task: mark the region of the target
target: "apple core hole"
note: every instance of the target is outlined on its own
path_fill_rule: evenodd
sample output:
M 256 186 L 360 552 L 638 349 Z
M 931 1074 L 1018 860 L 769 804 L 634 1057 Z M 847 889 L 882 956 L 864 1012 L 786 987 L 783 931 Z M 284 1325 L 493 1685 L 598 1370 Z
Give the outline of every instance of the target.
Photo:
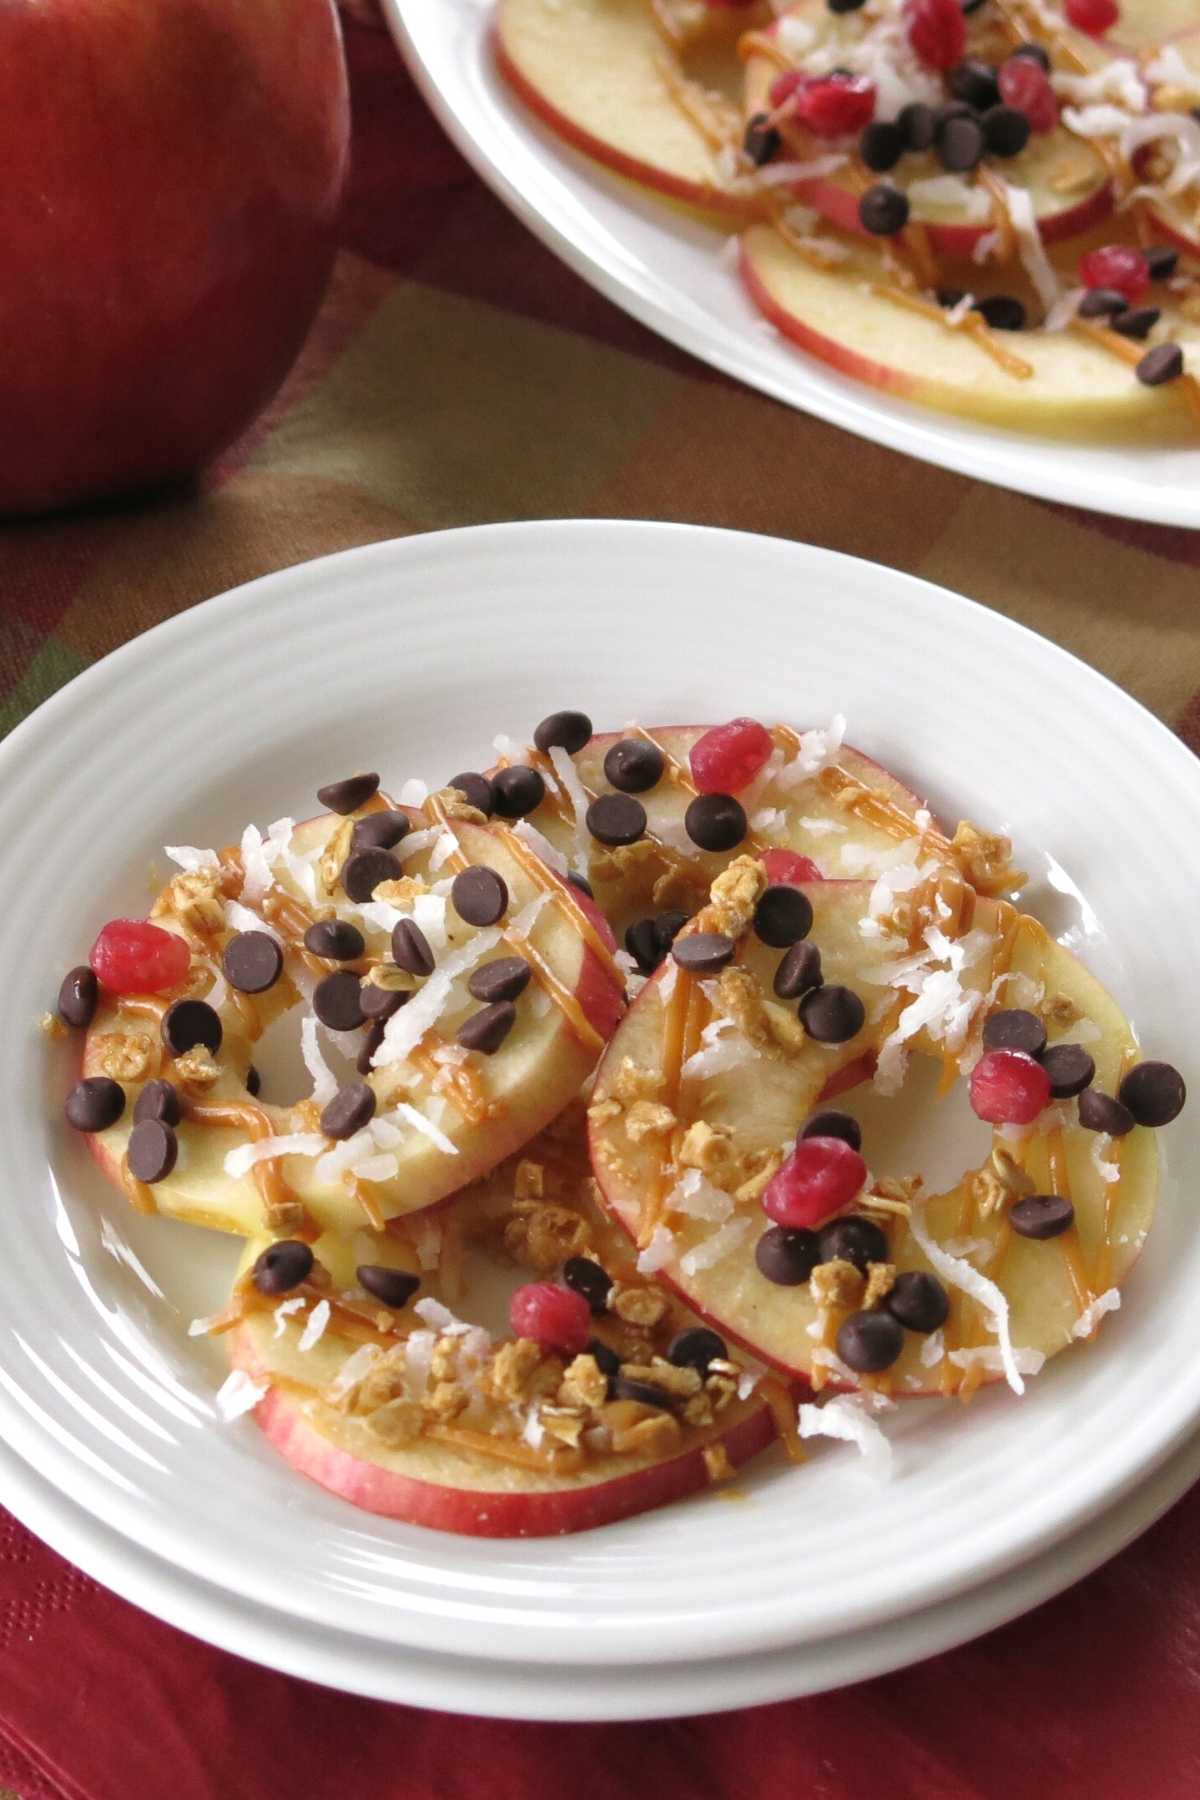
M 953 1188 L 965 1173 L 983 1165 L 992 1147 L 992 1129 L 971 1111 L 967 1079 L 959 1079 L 949 1093 L 939 1099 L 936 1092 L 941 1076 L 941 1063 L 929 1057 L 913 1055 L 903 1088 L 891 1098 L 879 1095 L 869 1081 L 840 1095 L 828 1104 L 853 1115 L 863 1127 L 863 1156 L 875 1178 L 921 1175 L 928 1193 L 935 1194 Z
M 273 1021 L 253 1047 L 251 1059 L 261 1078 L 261 1099 L 275 1105 L 290 1106 L 312 1095 L 313 1081 L 301 1054 L 300 1031 L 302 1008 L 296 1006 Z M 355 1060 L 362 1041 L 362 1033 L 334 1033 L 321 1029 L 319 1036 L 323 1056 L 340 1085 L 360 1078 L 355 1067 Z

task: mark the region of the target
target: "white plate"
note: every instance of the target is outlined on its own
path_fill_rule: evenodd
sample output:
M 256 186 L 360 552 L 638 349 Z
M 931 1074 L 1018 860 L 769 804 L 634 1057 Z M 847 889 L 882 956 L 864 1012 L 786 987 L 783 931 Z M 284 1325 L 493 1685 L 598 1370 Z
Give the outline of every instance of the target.
M 131 1214 L 59 1119 L 69 1059 L 33 1029 L 61 971 L 83 954 L 100 919 L 146 904 L 145 870 L 163 842 L 223 843 L 243 821 L 302 809 L 318 782 L 350 766 L 438 777 L 483 758 L 495 730 L 521 734 L 554 705 L 584 705 L 599 722 L 758 714 L 811 721 L 845 709 L 856 743 L 929 787 L 938 810 L 1012 823 L 1048 922 L 1085 940 L 1090 962 L 1128 1004 L 1152 1049 L 1194 1068 L 1200 1025 L 1178 1001 L 1180 975 L 1200 962 L 1193 845 L 1200 841 L 1200 788 L 1192 755 L 1147 712 L 1067 654 L 991 612 L 887 569 L 780 541 L 660 524 L 557 522 L 429 534 L 286 570 L 182 615 L 120 650 L 59 693 L 0 747 L 0 874 L 5 890 L 8 1018 L 31 1023 L 0 1041 L 0 1119 L 12 1213 L 0 1310 L 0 1437 L 88 1513 L 166 1561 L 254 1604 L 386 1642 L 475 1657 L 567 1664 L 714 1658 L 819 1640 L 929 1605 L 1018 1565 L 1119 1498 L 1172 1450 L 1200 1415 L 1190 1298 L 1200 1275 L 1200 1244 L 1173 1172 L 1196 1156 L 1197 1125 L 1188 1113 L 1167 1135 L 1162 1217 L 1123 1307 L 1092 1350 L 1055 1361 L 1020 1403 L 993 1390 L 970 1407 L 909 1404 L 897 1415 L 898 1477 L 881 1492 L 846 1448 L 830 1447 L 799 1473 L 765 1460 L 737 1507 L 714 1496 L 565 1541 L 477 1542 L 374 1520 L 302 1481 L 270 1452 L 250 1420 L 219 1429 L 210 1412 L 221 1353 L 186 1337 L 186 1320 L 220 1301 L 233 1247 L 212 1235 Z
M 515 214 L 565 262 L 606 297 L 669 340 L 725 372 L 803 411 L 940 466 L 1040 497 L 1148 521 L 1200 527 L 1200 448 L 1068 443 L 962 421 L 884 395 L 836 373 L 790 344 L 756 311 L 737 277 L 717 257 L 723 240 L 717 231 L 631 185 L 563 143 L 516 100 L 495 71 L 489 51 L 490 0 L 383 0 L 384 11 L 422 93 L 458 149 Z

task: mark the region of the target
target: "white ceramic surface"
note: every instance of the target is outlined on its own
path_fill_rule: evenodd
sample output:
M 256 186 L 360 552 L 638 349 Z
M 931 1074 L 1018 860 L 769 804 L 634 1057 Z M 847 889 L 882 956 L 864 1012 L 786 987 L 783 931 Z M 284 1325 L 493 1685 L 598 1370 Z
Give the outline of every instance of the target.
M 791 405 L 924 460 L 1019 491 L 1133 518 L 1189 526 L 1200 526 L 1200 447 L 1066 443 L 960 420 L 886 396 L 835 372 L 789 343 L 756 311 L 737 278 L 719 259 L 721 233 L 644 192 L 564 144 L 512 95 L 494 69 L 488 43 L 490 0 L 383 0 L 384 11 L 413 74 L 440 122 L 464 156 L 520 219 L 578 274 L 633 316 L 699 359 Z
M 1119 1312 L 1092 1349 L 1054 1362 L 1021 1402 L 992 1390 L 970 1407 L 909 1404 L 896 1416 L 897 1478 L 881 1491 L 844 1446 L 822 1447 L 802 1472 L 767 1457 L 742 1483 L 749 1499 L 736 1507 L 714 1495 L 578 1538 L 480 1543 L 372 1519 L 305 1483 L 272 1455 L 249 1419 L 221 1429 L 211 1413 L 221 1351 L 186 1337 L 187 1319 L 220 1303 L 235 1247 L 209 1234 L 131 1214 L 59 1119 L 70 1059 L 33 1024 L 103 918 L 146 904 L 146 870 L 164 841 L 225 842 L 243 822 L 302 810 L 317 783 L 353 766 L 436 778 L 485 758 L 494 731 L 523 734 L 554 705 L 584 705 L 599 724 L 753 713 L 811 723 L 847 711 L 853 741 L 926 789 L 936 809 L 1014 828 L 1036 908 L 1126 1001 L 1149 1047 L 1194 1071 L 1200 1026 L 1178 1002 L 1178 975 L 1200 962 L 1194 846 L 1200 841 L 1200 787 L 1191 753 L 1136 703 L 1062 651 L 993 613 L 909 577 L 791 543 L 654 523 L 556 522 L 423 535 L 284 571 L 186 613 L 125 647 L 60 692 L 0 747 L 0 868 L 6 892 L 8 1033 L 0 1045 L 0 1110 L 12 1219 L 0 1288 L 0 1438 L 98 1523 L 239 1600 L 378 1642 L 480 1659 L 586 1666 L 708 1659 L 817 1642 L 926 1607 L 1016 1567 L 1119 1499 L 1173 1450 L 1200 1416 L 1200 1371 L 1191 1349 L 1190 1298 L 1200 1271 L 1200 1244 L 1174 1172 L 1196 1157 L 1196 1122 L 1187 1114 L 1167 1133 L 1162 1217 Z M 779 1548 L 805 1546 L 804 1580 L 788 1580 Z

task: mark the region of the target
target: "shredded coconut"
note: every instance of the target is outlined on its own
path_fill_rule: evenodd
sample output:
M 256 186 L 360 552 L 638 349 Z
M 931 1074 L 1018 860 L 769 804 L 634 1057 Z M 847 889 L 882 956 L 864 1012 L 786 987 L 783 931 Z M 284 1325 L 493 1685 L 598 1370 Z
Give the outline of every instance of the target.
M 919 1360 L 924 1367 L 932 1367 L 941 1361 L 945 1353 L 944 1331 L 940 1328 L 926 1337 L 919 1350 Z
M 892 1448 L 881 1427 L 870 1415 L 863 1394 L 834 1395 L 822 1405 L 807 1403 L 799 1406 L 797 1420 L 799 1433 L 802 1439 L 820 1436 L 856 1444 L 870 1472 L 881 1480 L 889 1477 L 892 1469 Z
M 268 1394 L 270 1384 L 266 1382 L 256 1382 L 243 1370 L 234 1368 L 216 1393 L 214 1403 L 220 1419 L 227 1424 L 251 1410 Z
M 464 946 L 450 955 L 436 968 L 413 998 L 387 1021 L 383 1039 L 373 1059 L 374 1068 L 391 1066 L 404 1060 L 436 1022 L 448 1000 L 455 980 L 472 969 L 501 939 L 501 932 L 494 927 L 481 930 Z
M 769 164 L 755 172 L 754 184 L 759 187 L 784 186 L 804 181 L 824 178 L 844 167 L 848 160 L 844 154 L 832 153 L 815 157 L 806 161 L 795 161 Z
M 363 1156 L 350 1165 L 350 1172 L 358 1179 L 374 1183 L 381 1183 L 395 1179 L 398 1174 L 398 1165 L 396 1157 L 390 1153 L 374 1153 Z
M 453 832 L 443 827 L 437 836 L 429 861 L 430 871 L 438 871 L 454 855 L 458 848 L 458 842 Z
M 797 753 L 779 772 L 777 779 L 779 785 L 786 791 L 817 774 L 835 760 L 843 744 L 847 721 L 844 715 L 836 714 L 825 729 L 812 729 L 800 734 L 800 747 Z
M 328 1325 L 331 1313 L 330 1301 L 323 1299 L 314 1307 L 307 1320 L 298 1345 L 299 1352 L 305 1353 L 311 1350 L 323 1335 Z
M 244 880 L 241 892 L 243 900 L 251 904 L 262 899 L 273 884 L 273 879 L 270 866 L 264 850 L 264 841 L 257 827 L 250 823 L 243 832 L 240 849 L 244 870 Z
M 980 235 L 972 249 L 972 261 L 979 266 L 986 265 L 995 255 L 1001 246 L 1002 234 L 997 228 Z
M 1107 1184 L 1116 1183 L 1120 1178 L 1120 1169 L 1116 1163 L 1108 1159 L 1107 1154 L 1113 1141 L 1109 1133 L 1095 1133 L 1089 1152 L 1091 1161 L 1101 1181 Z
M 301 1022 L 301 1050 L 303 1059 L 313 1082 L 312 1099 L 322 1108 L 331 1101 L 338 1091 L 338 1081 L 325 1060 L 319 1043 L 319 1023 L 314 1015 L 306 1015 Z
M 273 1310 L 274 1328 L 274 1337 L 277 1339 L 283 1336 L 289 1316 L 304 1309 L 308 1303 L 303 1296 L 294 1296 L 279 1303 Z
M 224 917 L 227 927 L 238 932 L 254 931 L 264 933 L 282 946 L 283 940 L 279 932 L 268 922 L 236 900 L 229 899 L 224 902 Z
M 437 1335 L 433 1330 L 424 1329 L 411 1332 L 405 1342 L 405 1367 L 406 1377 L 415 1394 L 420 1395 L 427 1386 Z
M 439 1150 L 448 1155 L 458 1155 L 458 1149 L 445 1134 L 438 1129 L 423 1112 L 407 1102 L 400 1102 L 395 1107 L 389 1117 L 403 1120 L 415 1130 L 430 1140 Z
M 1016 237 L 1019 258 L 1044 307 L 1051 308 L 1061 292 L 1061 282 L 1047 255 L 1038 229 L 1032 197 L 1027 189 L 1016 186 L 997 177 L 1002 190 L 1006 209 Z
M 223 1165 L 226 1174 L 235 1179 L 245 1176 L 257 1163 L 288 1155 L 317 1156 L 326 1150 L 327 1140 L 318 1133 L 297 1133 L 274 1136 L 240 1145 L 226 1154 Z
M 531 1448 L 535 1450 L 540 1448 L 544 1438 L 545 1432 L 539 1416 L 538 1403 L 534 1402 L 527 1411 L 521 1435 L 523 1441 Z
M 731 1220 L 683 1256 L 680 1262 L 681 1271 L 687 1276 L 691 1276 L 716 1264 L 732 1251 L 750 1229 L 751 1221 L 746 1216 Z
M 960 174 L 947 173 L 914 181 L 909 184 L 907 191 L 910 201 L 918 205 L 936 208 L 954 208 L 967 222 L 976 222 L 986 218 L 989 212 L 989 200 L 985 190 L 966 181 Z
M 575 865 L 578 872 L 585 875 L 589 865 L 591 836 L 586 823 L 586 815 L 589 802 L 571 757 L 562 746 L 554 746 L 548 752 L 557 777 L 571 808 L 575 847 Z
M 948 1352 L 950 1362 L 965 1370 L 977 1365 L 990 1373 L 1004 1373 L 1012 1386 L 1011 1366 L 1024 1375 L 1038 1375 L 1046 1360 L 1043 1352 L 1029 1347 L 1018 1347 L 1007 1355 L 998 1346 L 982 1346 Z
M 412 777 L 406 780 L 399 791 L 398 802 L 401 807 L 421 808 L 428 797 L 430 791 L 427 783 L 419 778 Z
M 666 1225 L 660 1223 L 656 1227 L 649 1242 L 638 1254 L 636 1265 L 638 1272 L 647 1275 L 654 1275 L 672 1260 L 676 1248 L 674 1235 Z
M 512 738 L 504 734 L 499 734 L 493 738 L 493 747 L 499 756 L 507 758 L 510 764 L 527 765 L 529 761 L 529 753 L 527 748 Z
M 1085 1338 L 1091 1335 L 1105 1314 L 1119 1310 L 1121 1303 L 1121 1297 L 1117 1288 L 1109 1288 L 1094 1299 L 1083 1311 L 1073 1326 L 1072 1335 L 1076 1338 Z
M 683 1078 L 690 1080 L 707 1080 L 736 1067 L 758 1055 L 744 1035 L 737 1031 L 733 1021 L 726 1018 L 721 1018 L 711 1022 L 701 1033 L 702 1047 L 686 1060 L 681 1071 Z
M 847 833 L 849 829 L 847 825 L 833 819 L 803 816 L 797 820 L 799 826 L 809 835 L 816 836 Z
M 730 1217 L 734 1209 L 733 1197 L 716 1187 L 698 1168 L 689 1168 L 666 1197 L 665 1204 L 668 1210 L 699 1220 L 721 1224 Z
M 169 859 L 186 872 L 191 873 L 203 868 L 219 868 L 219 859 L 215 850 L 182 845 L 165 846 L 165 853 Z
M 1042 330 L 1048 332 L 1059 332 L 1065 330 L 1076 316 L 1079 302 L 1085 291 L 1082 287 L 1072 287 L 1062 293 L 1048 310 L 1042 324 Z
M 925 1223 L 923 1202 L 915 1195 L 910 1206 L 909 1227 L 914 1239 L 935 1271 L 945 1280 L 977 1301 L 983 1310 L 988 1328 L 997 1336 L 1001 1366 L 1011 1388 L 1019 1395 L 1024 1393 L 1024 1385 L 1010 1338 L 1008 1302 L 997 1285 L 965 1261 L 951 1255 L 933 1239 Z
M 554 872 L 565 878 L 569 871 L 568 859 L 535 827 L 526 819 L 519 819 L 511 828 L 514 834 L 528 844 L 541 861 Z
M 462 1336 L 477 1328 L 460 1319 L 444 1304 L 431 1296 L 427 1296 L 415 1303 L 414 1310 L 432 1329 L 448 1336 Z
M 384 1353 L 378 1344 L 369 1343 L 361 1346 L 351 1354 L 331 1381 L 326 1391 L 330 1401 L 338 1402 L 360 1382 Z
M 1147 102 L 1147 93 L 1142 74 L 1132 59 L 1115 57 L 1091 74 L 1072 73 L 1062 69 L 1052 70 L 1050 80 L 1056 94 L 1071 102 L 1084 105 L 1100 101 L 1113 101 L 1133 114 L 1143 111 Z M 1152 73 L 1154 65 L 1150 64 L 1145 71 L 1146 77 L 1153 81 L 1167 80 L 1168 76 Z

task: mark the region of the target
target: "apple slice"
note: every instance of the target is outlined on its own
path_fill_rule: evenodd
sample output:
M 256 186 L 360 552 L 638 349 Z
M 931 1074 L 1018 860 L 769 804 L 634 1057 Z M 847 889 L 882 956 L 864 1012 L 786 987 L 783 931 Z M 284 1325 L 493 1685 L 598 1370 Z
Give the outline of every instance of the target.
M 1200 258 L 1200 181 L 1194 176 L 1185 189 L 1174 196 L 1160 188 L 1146 198 L 1146 217 L 1151 233 L 1160 240 L 1169 242 Z M 1188 79 L 1189 97 L 1193 102 L 1200 87 L 1200 33 L 1194 29 L 1173 38 L 1162 46 L 1155 61 L 1178 59 Z M 1151 151 L 1147 147 L 1135 160 L 1141 180 L 1146 180 L 1146 167 Z M 1192 110 L 1185 106 L 1181 108 L 1177 98 L 1168 105 L 1160 104 L 1159 110 L 1175 112 Z M 1167 147 L 1172 163 L 1178 160 L 1182 152 L 1168 141 Z M 1155 0 L 1148 10 L 1156 19 L 1160 12 L 1161 0 Z M 1162 84 L 1163 91 L 1177 85 L 1169 77 Z M 1168 9 L 1162 8 L 1162 23 L 1166 26 L 1170 17 Z M 1189 130 L 1195 131 L 1195 117 L 1189 121 Z
M 1000 1006 L 1039 1006 L 1053 1042 L 1083 1041 L 1096 1066 L 1095 1088 L 1111 1095 L 1137 1048 L 1129 1024 L 1101 985 L 1035 921 L 987 898 L 961 913 L 927 884 L 897 890 L 909 907 L 910 936 L 880 935 L 867 886 L 841 883 L 808 886 L 825 982 L 849 987 L 865 1003 L 865 1024 L 849 1041 L 835 1045 L 776 1037 L 770 995 L 780 956 L 749 933 L 740 942 L 739 992 L 701 983 L 670 963 L 649 982 L 611 1043 L 598 1075 L 591 1110 L 593 1159 L 604 1203 L 635 1240 L 648 1243 L 662 1279 L 716 1327 L 790 1375 L 845 1382 L 851 1371 L 827 1360 L 839 1324 L 862 1296 L 820 1313 L 809 1284 L 781 1287 L 760 1273 L 755 1250 L 767 1228 L 758 1192 L 811 1113 L 864 1051 L 878 1057 L 877 1086 L 892 1087 L 902 1076 L 900 1041 L 893 1034 L 902 1005 L 927 1022 L 907 1048 L 942 1060 L 947 1079 L 977 1058 L 982 1020 Z M 995 1132 L 990 1183 L 969 1168 L 947 1193 L 913 1202 L 931 1240 L 996 1283 L 1007 1301 L 1010 1338 L 1034 1366 L 1086 1333 L 1132 1266 L 1151 1223 L 1157 1188 L 1157 1154 L 1151 1133 L 1137 1128 L 1117 1144 L 1081 1128 L 1074 1100 L 1047 1107 L 1027 1135 Z M 886 1383 L 897 1396 L 943 1391 L 1001 1377 L 996 1339 L 979 1306 L 952 1285 L 950 1320 L 939 1340 L 909 1332 Z M 1069 1194 L 1075 1225 L 1055 1241 L 1035 1241 L 1011 1231 L 1008 1201 L 1023 1192 Z M 901 1272 L 932 1267 L 902 1214 L 871 1212 L 888 1237 L 887 1261 Z M 639 1087 L 676 1112 L 671 1135 L 642 1136 L 628 1099 Z M 862 1150 L 878 1180 L 911 1172 L 887 1166 L 887 1150 L 868 1135 Z M 679 1041 L 701 1049 L 676 1078 Z M 960 1049 L 947 1049 L 964 998 L 973 1010 L 958 1022 Z M 901 1109 L 896 1129 L 915 1130 Z M 889 1104 L 905 1110 L 903 1088 Z
M 623 1008 L 623 981 L 601 932 L 583 915 L 573 892 L 501 827 L 413 814 L 414 830 L 396 846 L 398 886 L 392 898 L 355 906 L 339 883 L 352 821 L 327 815 L 295 828 L 265 897 L 247 901 L 241 861 L 228 852 L 216 889 L 216 927 L 185 913 L 198 943 L 193 965 L 201 997 L 230 931 L 220 920 L 222 903 L 248 906 L 284 937 L 284 977 L 262 997 L 221 1006 L 223 1033 L 215 1080 L 192 1072 L 175 1078 L 176 1062 L 158 1048 L 161 1004 L 124 1001 L 102 1006 L 86 1038 L 84 1074 L 118 1073 L 127 1089 L 127 1106 L 117 1125 L 88 1139 L 106 1171 L 119 1184 L 141 1084 L 153 1075 L 179 1079 L 184 1105 L 176 1167 L 151 1188 L 133 1188 L 135 1202 L 192 1222 L 249 1235 L 265 1228 L 341 1230 L 426 1208 L 494 1166 L 562 1110 L 592 1069 Z M 369 1028 L 330 1031 L 304 1020 L 313 1097 L 289 1106 L 250 1097 L 245 1084 L 253 1044 L 273 1015 L 292 1006 L 301 1036 L 300 994 L 343 967 L 364 976 L 377 965 L 412 996 L 388 1022 L 372 1068 L 354 1068 Z M 456 1044 L 456 1032 L 487 1003 L 468 994 L 467 981 L 483 964 L 518 955 L 533 964 L 533 977 L 515 1001 L 515 1020 L 493 1053 Z M 463 920 L 447 892 L 457 867 L 487 868 L 501 876 L 507 908 L 497 924 L 482 929 Z M 375 1095 L 376 1115 L 335 1153 L 321 1130 L 322 1110 L 339 1087 L 363 1079 Z M 366 941 L 366 955 L 349 965 L 320 960 L 302 949 L 305 927 L 317 912 L 356 924 Z M 392 963 L 392 927 L 404 918 L 416 920 L 438 965 L 430 977 L 402 975 Z M 227 1166 L 227 1157 L 257 1137 L 301 1139 L 254 1169 Z M 112 1059 L 133 1029 L 147 1033 L 146 1055 L 137 1069 L 122 1070 Z M 177 912 L 161 919 L 184 929 Z

